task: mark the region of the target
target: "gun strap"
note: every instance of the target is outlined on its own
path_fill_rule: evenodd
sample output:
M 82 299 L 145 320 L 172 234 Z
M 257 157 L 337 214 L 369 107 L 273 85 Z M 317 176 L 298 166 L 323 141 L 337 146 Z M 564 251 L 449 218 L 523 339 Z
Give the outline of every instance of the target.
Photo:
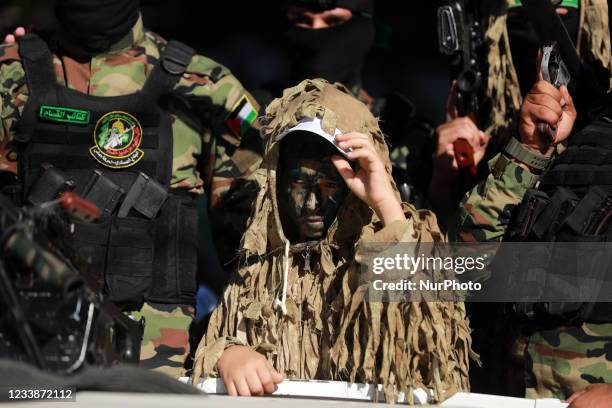
M 158 99 L 163 96 L 169 94 L 185 72 L 195 52 L 193 49 L 182 43 L 177 41 L 169 41 L 163 51 L 158 63 L 154 68 L 141 91 L 154 99 Z

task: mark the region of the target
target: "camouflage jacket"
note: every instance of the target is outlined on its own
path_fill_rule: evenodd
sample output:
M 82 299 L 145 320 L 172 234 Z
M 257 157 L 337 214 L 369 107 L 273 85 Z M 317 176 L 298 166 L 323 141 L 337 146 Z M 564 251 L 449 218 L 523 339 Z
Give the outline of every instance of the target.
M 453 241 L 474 242 L 501 241 L 506 230 L 506 223 L 509 219 L 512 206 L 520 203 L 527 189 L 535 185 L 539 176 L 537 176 L 506 157 L 501 152 L 489 162 L 490 173 L 487 178 L 482 181 L 464 196 L 454 221 L 455 225 L 449 229 L 449 239 Z
M 524 333 L 525 339 L 518 338 L 511 348 L 512 358 L 523 363 L 525 396 L 529 398 L 553 398 L 565 399 L 577 391 L 595 383 L 612 383 L 612 362 L 608 351 L 612 342 L 612 323 L 603 324 L 586 322 L 579 325 L 571 325 L 544 330 L 536 328 L 528 330 Z M 507 223 L 510 219 L 511 208 L 521 201 L 527 189 L 535 185 L 538 177 L 500 154 L 490 161 L 491 174 L 463 198 L 450 239 L 456 241 L 470 242 L 501 241 L 505 233 Z
M 173 114 L 173 169 L 171 187 L 187 189 L 195 193 L 202 193 L 205 187 L 212 197 L 210 205 L 214 205 L 236 178 L 247 175 L 256 168 L 260 161 L 257 146 L 261 144 L 258 131 L 252 127 L 259 106 L 227 68 L 210 59 L 200 55 L 195 55 L 182 78 L 175 86 L 175 91 L 186 100 L 189 110 L 179 117 Z M 134 93 L 141 89 L 159 57 L 166 41 L 143 27 L 142 19 L 139 19 L 129 34 L 112 47 L 109 52 L 95 57 L 89 63 L 80 63 L 68 57 L 54 56 L 53 60 L 58 83 L 93 96 L 116 96 Z M 20 60 L 18 44 L 0 45 L 0 171 L 17 172 L 17 156 L 13 142 L 17 126 L 29 94 L 25 73 Z M 254 113 L 238 127 L 230 125 L 229 119 L 242 107 L 244 98 Z M 246 144 L 250 145 L 248 149 L 241 147 Z

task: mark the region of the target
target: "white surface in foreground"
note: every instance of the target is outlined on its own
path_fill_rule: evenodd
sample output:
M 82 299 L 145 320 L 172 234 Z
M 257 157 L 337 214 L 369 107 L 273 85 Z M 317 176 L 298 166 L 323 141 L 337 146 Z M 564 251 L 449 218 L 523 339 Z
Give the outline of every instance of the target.
M 277 385 L 277 390 L 271 395 L 278 396 L 283 396 L 307 398 L 337 399 L 368 402 L 374 400 L 374 386 L 369 384 L 350 383 L 337 381 L 324 381 L 312 380 L 308 381 L 290 380 L 286 380 Z M 201 389 L 208 394 L 228 394 L 222 379 L 216 378 L 210 378 L 205 380 L 201 379 L 197 385 Z M 428 403 L 428 396 L 426 391 L 422 389 L 418 389 L 413 392 L 414 403 L 419 405 Z M 404 393 L 401 393 L 397 402 L 405 404 L 406 400 Z M 382 387 L 378 386 L 379 398 L 383 401 L 382 391 Z M 188 383 L 191 379 L 184 377 L 179 381 Z
M 309 398 L 323 398 L 329 401 L 319 400 L 318 404 L 336 403 L 350 401 L 368 402 L 373 400 L 374 386 L 366 384 L 352 384 L 344 382 L 328 381 L 306 381 L 284 380 L 273 394 L 276 397 L 291 397 L 294 402 L 305 401 Z M 533 400 L 472 393 L 457 393 L 439 406 L 447 408 L 564 408 L 568 405 L 556 399 Z M 199 380 L 198 387 L 208 394 L 227 394 L 222 379 Z M 415 404 L 427 404 L 427 394 L 425 390 L 419 389 L 413 393 Z M 189 378 L 181 378 L 181 382 L 189 382 Z M 369 407 L 378 404 L 368 404 Z M 405 400 L 402 395 L 400 401 Z
M 254 397 L 250 398 L 215 395 L 188 396 L 184 395 L 160 394 L 112 393 L 108 392 L 81 392 L 76 394 L 76 402 L 42 402 L 0 403 L 0 407 L 21 408 L 131 408 L 139 407 L 148 408 L 165 408 L 169 407 L 180 408 L 278 408 L 290 406 L 294 408 L 341 408 L 345 407 L 354 408 L 389 408 L 393 406 L 382 403 L 373 403 L 349 401 L 277 397 Z M 556 400 L 529 400 L 508 398 L 479 394 L 458 393 L 440 406 L 444 408 L 563 408 L 567 405 Z

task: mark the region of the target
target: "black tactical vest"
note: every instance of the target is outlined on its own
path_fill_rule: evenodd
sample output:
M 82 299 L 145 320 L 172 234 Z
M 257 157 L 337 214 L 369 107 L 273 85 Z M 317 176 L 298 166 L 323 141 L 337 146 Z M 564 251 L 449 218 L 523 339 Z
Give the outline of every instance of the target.
M 567 147 L 541 178 L 538 187 L 527 191 L 522 201 L 515 210 L 504 240 L 506 241 L 603 243 L 612 242 L 612 119 L 602 116 L 569 139 Z M 596 322 L 612 322 L 612 304 L 604 303 L 579 303 L 518 304 L 517 307 L 520 312 L 550 323 L 566 324 L 585 321 Z M 541 259 L 541 267 L 548 270 L 561 269 L 555 262 L 554 255 L 550 255 L 551 259 Z M 612 264 L 607 270 L 601 269 L 602 274 L 612 273 Z M 610 282 L 610 277 L 600 277 Z
M 56 198 L 61 191 L 72 190 L 96 204 L 101 211 L 101 218 L 95 223 L 74 222 L 73 236 L 78 256 L 95 272 L 113 301 L 127 307 L 138 307 L 144 300 L 163 303 L 194 303 L 196 267 L 197 263 L 196 214 L 192 196 L 185 192 L 169 188 L 172 174 L 173 145 L 172 118 L 163 108 L 194 54 L 193 50 L 178 42 L 169 42 L 141 90 L 134 94 L 112 97 L 90 96 L 57 84 L 50 50 L 40 38 L 29 34 L 19 40 L 20 52 L 30 94 L 17 130 L 16 139 L 19 143 L 19 172 L 25 203 L 36 204 Z

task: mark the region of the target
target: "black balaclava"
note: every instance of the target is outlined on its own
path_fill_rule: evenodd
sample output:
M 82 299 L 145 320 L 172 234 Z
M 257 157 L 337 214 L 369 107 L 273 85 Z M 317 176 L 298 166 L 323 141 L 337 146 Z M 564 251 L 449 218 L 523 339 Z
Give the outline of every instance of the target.
M 139 18 L 140 9 L 138 0 L 57 0 L 56 14 L 59 24 L 59 32 L 58 45 L 61 52 L 74 57 L 91 57 L 108 51 L 112 45 L 116 43 L 128 34 Z
M 339 82 L 351 89 L 361 83 L 361 73 L 365 57 L 374 42 L 375 36 L 375 30 L 373 20 L 368 16 L 353 11 L 353 16 L 349 21 L 329 28 L 317 29 L 311 29 L 293 26 L 287 31 L 287 37 L 292 56 L 292 62 L 294 69 L 295 80 L 322 78 L 332 82 Z
M 526 95 L 535 83 L 537 79 L 536 61 L 540 45 L 537 34 L 528 18 L 524 9 L 521 7 L 516 9 L 516 13 L 508 16 L 507 25 L 509 37 L 510 47 L 513 63 L 515 67 L 522 95 Z M 568 8 L 568 13 L 560 17 L 569 34 L 572 41 L 576 42 L 578 35 L 580 14 L 578 8 Z

